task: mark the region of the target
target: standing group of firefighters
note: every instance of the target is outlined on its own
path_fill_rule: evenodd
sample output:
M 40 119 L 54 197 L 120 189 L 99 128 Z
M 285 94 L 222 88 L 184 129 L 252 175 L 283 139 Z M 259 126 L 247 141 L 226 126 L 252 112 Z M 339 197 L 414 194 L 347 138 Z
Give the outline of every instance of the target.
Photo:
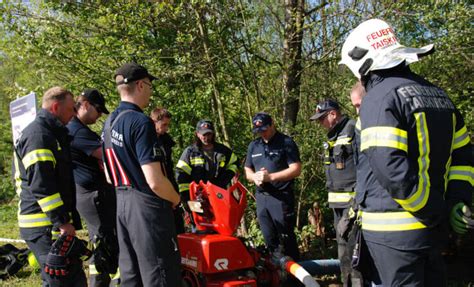
M 83 242 L 75 237 L 75 231 L 81 228 L 79 213 L 86 221 L 94 252 L 89 268 L 91 286 L 107 286 L 119 278 L 121 286 L 181 286 L 180 257 L 176 234 L 184 232 L 182 205 L 187 210 L 190 182 L 204 180 L 226 189 L 239 168 L 239 161 L 231 149 L 215 141 L 214 124 L 207 119 L 197 122 L 195 143 L 186 148 L 175 166 L 172 160 L 173 139 L 167 133 L 172 115 L 164 108 L 154 109 L 149 117 L 143 113 L 152 95 L 152 81 L 156 79 L 144 67 L 130 62 L 118 69 L 114 77 L 121 102 L 105 121 L 101 138 L 88 128 L 103 114 L 108 114 L 103 95 L 98 90 L 86 89 L 75 101 L 71 92 L 56 86 L 45 92 L 40 111 L 15 144 L 14 169 L 15 186 L 20 198 L 18 218 L 21 235 L 41 265 L 43 286 L 87 286 L 81 260 L 90 256 Z M 471 210 L 473 186 L 473 158 L 470 138 L 462 117 L 444 91 L 412 72 L 408 65 L 433 51 L 432 45 L 418 49 L 401 46 L 388 23 L 377 19 L 365 21 L 352 31 L 343 45 L 341 63 L 347 66 L 359 80 L 351 92 L 351 100 L 359 115 L 357 122 L 343 115 L 337 102 L 329 99 L 319 103 L 316 112 L 310 119 L 319 122 L 328 132 L 324 158 L 329 207 L 333 208 L 342 278 L 344 286 L 446 286 L 446 276 L 441 250 L 446 241 L 449 228 L 460 234 L 474 228 Z M 301 172 L 301 161 L 297 145 L 290 137 L 278 131 L 271 116 L 260 111 L 252 119 L 253 132 L 259 136 L 249 144 L 244 168 L 247 180 L 256 185 L 257 216 L 267 247 L 273 252 L 282 246 L 285 254 L 299 261 L 299 253 L 295 233 L 294 180 Z

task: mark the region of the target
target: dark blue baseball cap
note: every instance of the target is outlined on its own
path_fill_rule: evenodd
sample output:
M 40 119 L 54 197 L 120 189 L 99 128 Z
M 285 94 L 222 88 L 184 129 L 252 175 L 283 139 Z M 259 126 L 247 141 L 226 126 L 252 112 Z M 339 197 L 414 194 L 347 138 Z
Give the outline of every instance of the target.
M 213 124 L 210 120 L 204 120 L 201 120 L 197 123 L 196 130 L 199 134 L 203 135 L 209 133 L 213 133 L 215 132 Z
M 260 112 L 259 112 L 252 118 L 253 130 L 252 128 L 253 133 L 259 133 L 267 130 L 270 125 L 271 127 L 272 122 L 272 118 L 271 117 L 268 113 Z
M 339 105 L 336 101 L 329 99 L 323 101 L 318 104 L 316 109 L 316 113 L 312 116 L 310 118 L 311 121 L 317 120 L 324 116 L 325 115 L 331 110 L 339 110 Z

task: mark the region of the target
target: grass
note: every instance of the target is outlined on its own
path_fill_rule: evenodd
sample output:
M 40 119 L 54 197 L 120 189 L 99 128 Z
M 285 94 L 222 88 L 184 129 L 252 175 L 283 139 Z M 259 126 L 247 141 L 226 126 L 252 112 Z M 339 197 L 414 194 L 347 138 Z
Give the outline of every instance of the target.
M 16 239 L 20 239 L 19 230 L 17 222 L 17 207 L 18 201 L 14 199 L 13 201 L 6 203 L 0 205 L 0 238 Z M 24 266 L 15 276 L 9 278 L 5 280 L 0 280 L 0 286 L 5 286 L 11 287 L 16 286 L 20 287 L 41 286 L 41 279 L 39 271 L 35 271 L 32 267 L 28 266 Z M 10 243 L 19 248 L 27 248 L 26 244 L 22 243 Z M 0 245 L 7 244 L 4 242 L 0 242 Z

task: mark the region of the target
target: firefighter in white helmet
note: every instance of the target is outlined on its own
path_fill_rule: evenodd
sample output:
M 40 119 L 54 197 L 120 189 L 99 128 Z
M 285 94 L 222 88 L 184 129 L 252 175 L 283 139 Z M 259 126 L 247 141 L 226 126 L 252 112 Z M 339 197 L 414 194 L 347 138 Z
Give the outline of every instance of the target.
M 446 286 L 445 270 L 440 248 L 446 238 L 449 218 L 452 229 L 459 234 L 474 228 L 474 221 L 471 215 L 473 185 L 473 162 L 469 135 L 461 115 L 444 91 L 411 71 L 408 65 L 419 60 L 423 56 L 433 52 L 433 45 L 417 48 L 405 47 L 399 43 L 392 27 L 382 20 L 373 19 L 362 23 L 351 32 L 343 45 L 341 64 L 348 66 L 355 76 L 361 80 L 367 92 L 360 106 L 361 133 L 357 175 L 356 199 L 361 208 L 360 219 L 362 226 L 361 247 L 354 259 L 364 277 L 384 286 Z

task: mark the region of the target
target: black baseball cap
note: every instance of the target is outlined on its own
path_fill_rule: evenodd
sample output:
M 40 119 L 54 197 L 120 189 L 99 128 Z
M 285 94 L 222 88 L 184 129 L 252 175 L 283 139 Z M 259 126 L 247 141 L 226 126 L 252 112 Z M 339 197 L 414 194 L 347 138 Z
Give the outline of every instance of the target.
M 125 84 L 142 79 L 147 78 L 151 81 L 155 80 L 157 78 L 150 74 L 149 74 L 146 68 L 133 62 L 129 63 L 127 63 L 120 67 L 116 72 L 114 76 L 114 79 L 119 75 L 123 76 L 123 80 L 117 83 L 117 85 Z
M 252 131 L 254 132 L 252 133 L 257 133 L 262 132 L 267 130 L 270 125 L 271 127 L 272 121 L 271 117 L 268 113 L 260 112 L 256 114 L 255 114 L 252 120 L 253 127 Z
M 81 94 L 88 102 L 96 108 L 98 112 L 106 114 L 110 114 L 106 107 L 105 104 L 105 99 L 104 97 L 98 90 L 94 89 L 85 89 Z
M 311 122 L 312 121 L 320 119 L 321 117 L 325 115 L 331 110 L 339 110 L 339 105 L 336 101 L 329 99 L 330 100 L 325 100 L 321 102 L 317 105 L 316 112 L 313 116 L 310 117 Z
M 214 127 L 212 122 L 208 120 L 201 120 L 197 123 L 196 130 L 199 134 L 203 135 L 207 133 L 214 133 Z

